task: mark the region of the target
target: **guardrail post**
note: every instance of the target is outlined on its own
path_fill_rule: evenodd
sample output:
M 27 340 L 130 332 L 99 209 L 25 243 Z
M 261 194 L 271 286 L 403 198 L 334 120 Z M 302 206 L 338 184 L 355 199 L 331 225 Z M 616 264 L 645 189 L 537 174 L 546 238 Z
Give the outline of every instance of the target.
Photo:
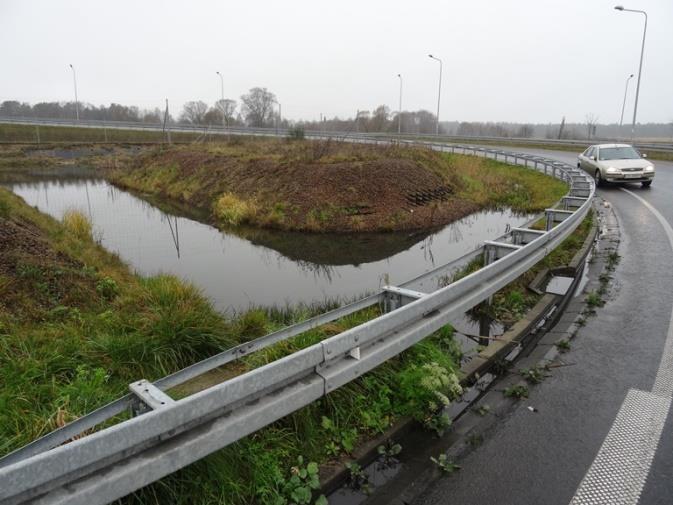
M 394 286 L 387 285 L 382 288 L 384 295 L 384 312 L 389 312 L 399 308 L 426 295 L 425 293 Z
M 129 389 L 137 399 L 131 403 L 131 415 L 135 417 L 149 411 L 166 407 L 176 403 L 173 399 L 149 381 L 143 379 L 129 384 Z

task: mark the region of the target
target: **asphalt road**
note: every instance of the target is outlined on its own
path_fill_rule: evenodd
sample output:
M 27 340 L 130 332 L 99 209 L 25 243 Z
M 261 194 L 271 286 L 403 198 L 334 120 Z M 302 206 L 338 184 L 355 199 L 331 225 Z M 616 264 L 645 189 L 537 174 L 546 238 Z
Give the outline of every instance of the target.
M 657 172 L 652 188 L 642 189 L 639 184 L 619 186 L 598 189 L 598 195 L 613 205 L 621 229 L 620 262 L 616 269 L 611 298 L 580 331 L 564 360 L 576 365 L 555 370 L 552 377 L 531 389 L 530 399 L 500 422 L 481 445 L 461 461 L 462 469 L 449 477 L 436 481 L 416 500 L 415 504 L 551 504 L 616 503 L 673 504 L 673 409 L 669 409 L 671 387 L 664 395 L 651 393 L 661 380 L 673 382 L 672 362 L 660 366 L 673 311 L 673 250 L 665 226 L 646 203 L 650 204 L 669 225 L 673 225 L 673 162 L 656 162 Z M 523 149 L 516 150 L 576 163 L 574 153 Z M 539 411 L 533 415 L 524 405 L 534 405 Z

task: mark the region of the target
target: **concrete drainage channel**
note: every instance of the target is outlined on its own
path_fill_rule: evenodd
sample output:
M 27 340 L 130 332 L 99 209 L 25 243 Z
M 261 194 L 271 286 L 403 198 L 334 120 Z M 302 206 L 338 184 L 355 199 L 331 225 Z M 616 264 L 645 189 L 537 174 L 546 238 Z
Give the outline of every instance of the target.
M 441 473 L 430 459 L 444 452 L 450 461 L 459 461 L 483 441 L 485 433 L 496 425 L 499 419 L 519 406 L 519 400 L 505 397 L 503 390 L 512 386 L 527 386 L 519 372 L 507 369 L 516 363 L 518 369 L 539 369 L 551 374 L 554 368 L 567 365 L 562 361 L 563 346 L 556 346 L 559 342 L 572 340 L 583 323 L 588 311 L 581 293 L 604 288 L 604 276 L 600 275 L 609 263 L 608 256 L 616 251 L 619 235 L 616 218 L 607 204 L 595 205 L 594 224 L 583 245 L 566 268 L 557 270 L 567 275 L 572 274 L 572 280 L 564 295 L 546 293 L 523 318 L 497 340 L 492 340 L 484 350 L 461 366 L 462 382 L 465 392 L 460 401 L 452 403 L 446 412 L 453 421 L 452 426 L 441 438 L 435 436 L 410 419 L 400 420 L 381 436 L 371 440 L 356 450 L 349 461 L 355 461 L 362 467 L 363 475 L 361 482 L 367 482 L 370 494 L 354 488 L 350 480 L 350 472 L 341 464 L 322 467 L 323 492 L 327 494 L 331 505 L 354 505 L 364 503 L 368 505 L 399 504 L 411 503 Z M 399 443 L 403 452 L 393 458 L 378 455 L 378 447 Z M 538 278 L 531 283 L 531 287 L 542 284 L 545 279 Z M 546 272 L 547 279 L 555 272 Z M 479 405 L 489 407 L 480 410 Z

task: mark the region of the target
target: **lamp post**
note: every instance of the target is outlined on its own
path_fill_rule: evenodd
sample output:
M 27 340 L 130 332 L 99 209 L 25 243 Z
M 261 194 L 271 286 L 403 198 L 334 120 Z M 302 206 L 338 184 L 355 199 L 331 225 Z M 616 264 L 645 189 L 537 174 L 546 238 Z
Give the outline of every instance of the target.
M 645 20 L 641 50 L 640 60 L 638 73 L 636 93 L 634 107 L 631 136 L 632 140 L 633 140 L 635 136 L 635 132 L 637 112 L 639 93 L 643 59 L 646 35 L 648 17 L 646 11 L 639 10 L 627 9 L 620 5 L 613 7 L 617 10 L 625 12 L 632 12 L 642 14 L 645 16 Z
M 275 121 L 275 125 L 276 135 L 280 134 L 279 133 L 279 129 L 281 121 L 282 107 L 281 103 L 274 99 L 274 103 L 279 106 L 278 107 L 278 113 L 276 116 Z
M 436 57 L 431 54 L 427 55 L 432 59 L 433 59 L 439 62 L 440 66 L 439 78 L 438 95 L 437 107 L 436 122 L 436 135 L 440 134 L 439 133 L 439 112 L 440 108 L 441 90 L 442 68 L 442 60 Z
M 69 64 L 70 68 L 72 69 L 73 75 L 74 90 L 76 106 L 76 119 L 79 123 L 79 106 L 77 93 L 77 89 L 76 74 L 74 66 L 71 64 Z
M 634 77 L 634 74 L 630 74 L 627 78 L 625 87 L 625 91 L 624 96 L 622 109 L 620 119 L 620 131 L 623 124 L 623 119 L 628 89 L 630 79 Z
M 220 77 L 221 85 L 221 106 L 223 117 L 223 126 L 226 127 L 226 121 L 224 97 L 224 91 L 223 78 L 222 74 L 218 71 L 216 71 L 216 74 Z
M 398 118 L 398 135 L 402 134 L 401 133 L 401 124 L 402 116 L 401 118 L 402 102 L 403 80 L 401 74 L 397 74 L 397 75 L 399 79 L 399 97 Z

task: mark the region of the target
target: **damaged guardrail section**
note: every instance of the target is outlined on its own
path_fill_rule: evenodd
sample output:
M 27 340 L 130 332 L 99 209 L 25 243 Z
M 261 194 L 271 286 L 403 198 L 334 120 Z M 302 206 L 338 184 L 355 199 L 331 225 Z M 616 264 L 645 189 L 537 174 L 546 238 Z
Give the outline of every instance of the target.
M 572 233 L 590 209 L 594 188 L 592 179 L 571 166 L 536 156 L 467 146 L 428 144 L 432 149 L 493 157 L 543 171 L 568 182 L 570 191 L 557 208 L 545 211 L 546 230 L 516 228 L 463 258 L 485 257 L 485 266 L 476 272 L 437 290 L 422 289 L 436 276 L 449 274 L 458 262 L 442 266 L 400 286 L 386 286 L 377 294 L 221 353 L 153 383 L 140 379 L 130 385 L 128 395 L 0 459 L 0 502 L 4 504 L 32 503 L 89 505 L 108 503 L 208 455 L 301 408 L 355 379 L 402 352 L 487 298 L 525 272 L 542 259 Z M 374 304 L 383 304 L 387 311 L 382 316 L 259 368 L 182 399 L 173 401 L 164 391 L 242 356 Z M 122 412 L 130 409 L 136 416 L 73 441 L 73 437 Z M 373 142 L 367 137 L 355 141 Z

